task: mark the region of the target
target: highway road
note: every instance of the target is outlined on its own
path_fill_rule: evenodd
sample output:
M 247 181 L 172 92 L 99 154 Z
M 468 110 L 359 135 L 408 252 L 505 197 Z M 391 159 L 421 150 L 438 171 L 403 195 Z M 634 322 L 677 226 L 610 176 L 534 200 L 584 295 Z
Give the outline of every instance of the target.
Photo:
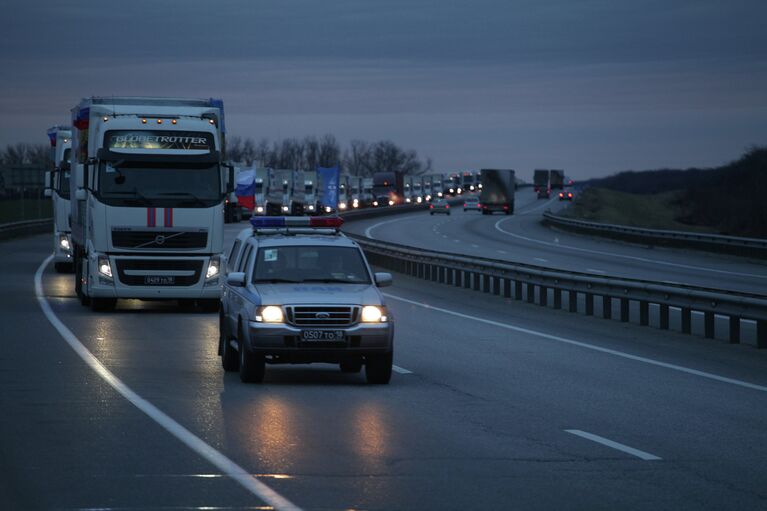
M 71 275 L 59 275 L 40 265 L 50 251 L 48 235 L 0 243 L 1 308 L 4 350 L 0 351 L 0 509 L 124 510 L 177 509 L 304 509 L 308 510 L 469 509 L 764 509 L 767 505 L 767 406 L 767 355 L 762 351 L 512 302 L 462 289 L 433 285 L 395 274 L 395 285 L 385 290 L 396 325 L 394 374 L 390 386 L 365 385 L 363 375 L 348 375 L 329 365 L 268 368 L 264 385 L 243 385 L 236 374 L 224 374 L 216 353 L 218 331 L 215 314 L 181 312 L 174 304 L 121 301 L 114 313 L 95 313 L 76 302 Z M 500 222 L 503 229 L 527 224 L 526 216 L 485 217 L 459 213 L 448 218 L 409 214 L 371 231 L 381 239 L 442 238 L 430 225 L 465 238 L 454 245 L 488 243 L 489 236 L 470 237 L 461 226 Z M 535 250 L 506 241 L 514 256 L 529 258 Z M 634 247 L 610 244 L 611 249 L 629 251 Z M 519 202 L 521 212 L 538 206 Z M 230 240 L 239 226 L 226 227 Z M 413 233 L 408 226 L 430 227 Z
M 450 216 L 438 214 L 431 216 L 424 211 L 387 218 L 369 219 L 348 224 L 347 231 L 381 240 L 429 249 L 504 260 L 551 268 L 579 271 L 599 275 L 617 276 L 695 285 L 710 288 L 726 289 L 767 295 L 767 268 L 763 262 L 740 257 L 688 250 L 654 247 L 572 233 L 543 226 L 540 222 L 542 214 L 548 207 L 555 211 L 567 205 L 555 198 L 550 200 L 538 199 L 530 187 L 516 191 L 516 213 L 510 216 L 496 215 L 484 216 L 474 211 L 464 212 L 461 206 L 454 207 Z

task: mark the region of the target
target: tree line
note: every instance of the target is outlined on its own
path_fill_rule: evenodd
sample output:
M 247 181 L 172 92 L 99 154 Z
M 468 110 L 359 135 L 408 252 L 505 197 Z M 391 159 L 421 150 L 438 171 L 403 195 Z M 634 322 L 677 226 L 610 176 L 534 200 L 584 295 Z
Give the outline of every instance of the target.
M 415 150 L 402 148 L 390 140 L 371 142 L 358 139 L 352 140 L 346 148 L 342 148 L 333 134 L 326 134 L 320 137 L 307 136 L 302 139 L 293 138 L 271 141 L 265 137 L 256 143 L 252 138 L 232 137 L 227 140 L 227 159 L 250 166 L 254 164 L 274 168 L 313 169 L 317 167 L 332 167 L 337 166 L 345 173 L 360 176 L 370 176 L 377 171 L 400 170 L 407 174 L 424 174 L 432 171 L 432 162 L 429 157 L 422 161 Z
M 255 164 L 271 168 L 310 169 L 338 166 L 342 171 L 352 175 L 369 176 L 378 171 L 400 170 L 407 174 L 421 174 L 433 171 L 431 158 L 422 160 L 415 150 L 402 148 L 393 142 L 388 140 L 373 142 L 357 139 L 351 141 L 347 147 L 343 149 L 333 134 L 326 134 L 320 137 L 307 136 L 302 139 L 292 138 L 271 141 L 265 137 L 256 143 L 252 138 L 230 137 L 226 142 L 226 158 L 231 161 L 243 163 L 248 166 Z M 46 169 L 52 167 L 49 144 L 16 143 L 7 145 L 0 153 L 0 167 L 9 168 L 21 165 Z

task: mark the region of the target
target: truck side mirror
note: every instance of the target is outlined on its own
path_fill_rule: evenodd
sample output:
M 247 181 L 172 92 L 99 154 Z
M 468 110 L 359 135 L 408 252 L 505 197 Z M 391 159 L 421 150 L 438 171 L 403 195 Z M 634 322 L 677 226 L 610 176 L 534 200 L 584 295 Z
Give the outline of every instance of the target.
M 45 188 L 43 192 L 44 197 L 50 198 L 51 196 L 52 198 L 52 192 L 51 188 Z
M 223 165 L 228 171 L 228 176 L 226 190 L 226 194 L 230 194 L 234 192 L 235 187 L 234 178 L 235 180 L 234 171 L 234 167 L 232 164 L 228 163 Z
M 85 189 L 84 188 L 80 188 L 76 190 L 75 195 L 76 200 L 81 201 L 83 201 L 87 199 L 87 193 Z

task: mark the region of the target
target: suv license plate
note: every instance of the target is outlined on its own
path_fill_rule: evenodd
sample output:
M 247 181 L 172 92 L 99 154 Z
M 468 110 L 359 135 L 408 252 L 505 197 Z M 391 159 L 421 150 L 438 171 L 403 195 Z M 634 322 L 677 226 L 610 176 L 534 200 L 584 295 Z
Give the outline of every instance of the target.
M 144 285 L 175 285 L 175 276 L 144 276 Z
M 344 341 L 344 331 L 326 330 L 301 330 L 301 337 L 303 341 Z

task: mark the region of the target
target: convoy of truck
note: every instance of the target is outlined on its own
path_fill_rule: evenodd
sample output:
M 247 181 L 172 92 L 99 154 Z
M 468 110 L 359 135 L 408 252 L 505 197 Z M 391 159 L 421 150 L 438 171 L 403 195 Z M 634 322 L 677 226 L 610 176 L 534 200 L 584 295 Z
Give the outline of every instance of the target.
M 223 222 L 237 222 L 248 215 L 313 215 L 369 207 L 422 203 L 479 190 L 482 214 L 514 213 L 515 171 L 508 169 L 486 169 L 445 174 L 408 175 L 396 170 L 377 172 L 370 177 L 339 174 L 337 169 L 271 169 L 254 163 L 250 169 L 243 162 L 234 166 L 226 162 L 224 110 L 221 99 L 113 97 L 92 97 L 81 100 L 72 110 L 72 125 L 49 128 L 53 167 L 46 174 L 46 195 L 52 197 L 54 222 L 54 260 L 56 271 L 75 271 L 75 291 L 81 303 L 99 311 L 113 308 L 118 299 L 177 300 L 182 304 L 211 309 L 218 307 L 223 253 Z M 534 190 L 564 189 L 564 170 L 534 170 Z M 330 180 L 328 170 L 336 172 Z

